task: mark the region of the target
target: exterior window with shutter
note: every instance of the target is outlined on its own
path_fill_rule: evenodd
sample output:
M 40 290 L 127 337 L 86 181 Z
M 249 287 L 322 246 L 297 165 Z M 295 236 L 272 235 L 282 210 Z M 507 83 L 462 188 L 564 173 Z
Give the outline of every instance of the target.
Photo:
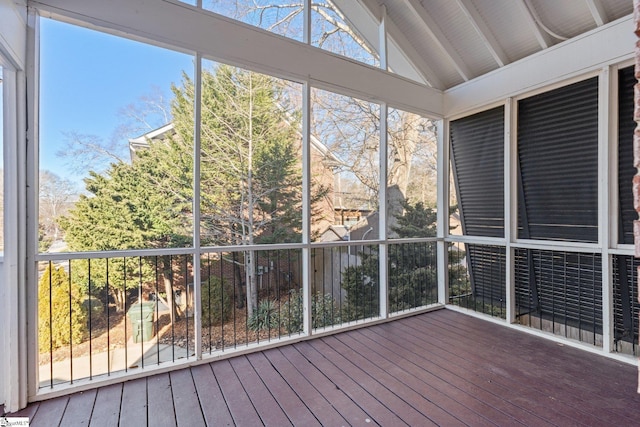
M 451 156 L 461 224 L 464 235 L 491 237 L 504 237 L 504 108 L 502 106 L 450 122 Z M 470 286 L 470 295 L 451 295 L 452 302 L 466 307 L 504 317 L 505 297 L 505 247 L 475 244 L 464 244 L 467 273 Z
M 636 125 L 634 118 L 634 86 L 637 82 L 634 73 L 634 67 L 619 69 L 618 77 L 618 244 L 634 244 L 633 223 L 637 216 L 633 203 L 632 182 L 633 177 L 636 173 L 636 169 L 633 164 L 633 136 Z M 619 255 L 613 255 L 613 296 L 614 342 L 616 351 L 638 355 L 638 316 L 640 309 L 637 292 L 637 272 L 640 265 L 640 260 L 631 256 Z
M 598 81 L 596 77 L 521 100 L 518 104 L 518 183 L 518 239 L 598 243 Z M 602 345 L 602 260 L 600 254 L 547 250 L 517 249 L 515 255 L 515 272 L 516 309 L 519 322 L 594 345 Z
M 495 237 L 504 237 L 504 106 L 486 111 L 450 122 L 451 154 L 456 190 L 464 235 Z
M 518 237 L 522 239 L 533 239 L 597 243 L 598 236 L 598 78 L 592 78 L 587 80 L 521 100 L 518 105 L 518 118 L 519 216 Z

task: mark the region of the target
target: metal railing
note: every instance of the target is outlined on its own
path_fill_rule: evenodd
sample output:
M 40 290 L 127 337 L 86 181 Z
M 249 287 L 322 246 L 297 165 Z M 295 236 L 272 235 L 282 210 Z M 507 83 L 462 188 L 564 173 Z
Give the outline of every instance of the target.
M 603 338 L 602 331 L 603 322 L 602 313 L 602 258 L 600 254 L 568 251 L 544 250 L 519 248 L 515 250 L 515 276 L 516 320 L 521 324 L 570 339 L 601 347 Z
M 437 243 L 434 239 L 430 241 L 410 242 L 394 242 L 389 245 L 388 265 L 389 299 L 389 312 L 393 314 L 403 312 L 437 303 L 438 299 L 437 278 Z
M 38 387 L 42 389 L 136 371 L 249 348 L 304 334 L 304 296 L 305 270 L 309 275 L 309 309 L 311 317 L 311 332 L 332 329 L 380 318 L 380 275 L 379 242 L 335 242 L 316 244 L 308 248 L 309 269 L 304 268 L 304 245 L 283 245 L 190 249 L 170 249 L 92 253 L 40 254 L 38 264 L 38 304 L 37 311 L 38 359 Z M 390 314 L 418 308 L 437 302 L 436 241 L 396 242 L 389 244 L 388 269 Z
M 506 256 L 506 249 L 501 246 L 478 244 L 453 243 L 449 246 L 448 255 L 448 274 L 449 302 L 460 307 L 489 315 L 495 317 L 506 319 L 506 286 L 505 282 Z

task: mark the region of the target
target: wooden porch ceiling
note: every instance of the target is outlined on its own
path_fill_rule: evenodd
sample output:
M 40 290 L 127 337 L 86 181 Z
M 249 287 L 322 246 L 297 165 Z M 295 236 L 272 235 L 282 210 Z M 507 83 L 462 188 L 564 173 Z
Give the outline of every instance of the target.
M 468 425 L 476 426 L 493 425 L 637 425 L 640 409 L 640 397 L 636 392 L 637 371 L 635 367 L 449 310 L 440 310 L 396 321 L 172 372 L 32 404 L 13 416 L 29 416 L 32 427 L 62 425 L 117 426 L 284 425 L 381 425 L 385 426 Z

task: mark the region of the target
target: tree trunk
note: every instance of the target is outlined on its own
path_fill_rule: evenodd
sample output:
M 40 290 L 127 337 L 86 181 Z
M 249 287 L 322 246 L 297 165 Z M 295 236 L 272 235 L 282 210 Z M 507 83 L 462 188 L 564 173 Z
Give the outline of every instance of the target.
M 240 268 L 240 263 L 237 252 L 232 252 L 232 261 L 233 269 L 235 280 L 234 279 L 235 287 L 235 294 L 236 308 L 240 309 L 244 308 L 245 296 L 242 287 L 243 279 Z
M 248 251 L 248 258 L 245 263 L 246 267 L 247 297 L 247 310 L 248 318 L 252 316 L 253 312 L 257 307 L 257 289 L 255 265 L 255 251 Z
M 253 76 L 250 72 L 249 77 L 249 91 L 248 122 L 249 126 L 248 131 L 248 157 L 247 164 L 248 168 L 247 173 L 247 213 L 248 217 L 247 222 L 246 233 L 244 237 L 244 243 L 251 245 L 255 244 L 254 239 L 255 228 L 254 219 L 255 202 L 256 203 L 253 185 L 253 150 L 254 146 L 253 133 Z M 247 291 L 247 315 L 250 318 L 257 307 L 257 295 L 256 280 L 255 251 L 251 250 L 245 258 Z
M 162 263 L 162 273 L 166 296 L 166 301 L 167 301 L 170 314 L 171 323 L 173 324 L 178 318 L 175 302 L 175 298 L 173 290 L 172 278 L 173 274 L 170 255 L 161 257 Z
M 126 300 L 126 292 L 121 289 L 111 288 L 110 289 L 110 293 L 112 296 L 114 300 L 116 307 L 116 312 L 118 313 L 122 313 L 125 311 L 126 307 L 125 308 Z M 108 300 L 107 303 L 108 305 Z

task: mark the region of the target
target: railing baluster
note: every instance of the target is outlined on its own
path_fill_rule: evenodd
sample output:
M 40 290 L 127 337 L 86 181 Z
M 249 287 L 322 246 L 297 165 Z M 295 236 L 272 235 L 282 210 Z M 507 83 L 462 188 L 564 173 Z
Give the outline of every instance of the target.
M 111 372 L 111 365 L 109 362 L 111 358 L 111 347 L 110 336 L 111 328 L 110 324 L 109 297 L 109 258 L 106 258 L 105 263 L 105 272 L 106 276 L 105 279 L 105 297 L 106 305 L 107 339 L 107 375 L 110 376 Z

